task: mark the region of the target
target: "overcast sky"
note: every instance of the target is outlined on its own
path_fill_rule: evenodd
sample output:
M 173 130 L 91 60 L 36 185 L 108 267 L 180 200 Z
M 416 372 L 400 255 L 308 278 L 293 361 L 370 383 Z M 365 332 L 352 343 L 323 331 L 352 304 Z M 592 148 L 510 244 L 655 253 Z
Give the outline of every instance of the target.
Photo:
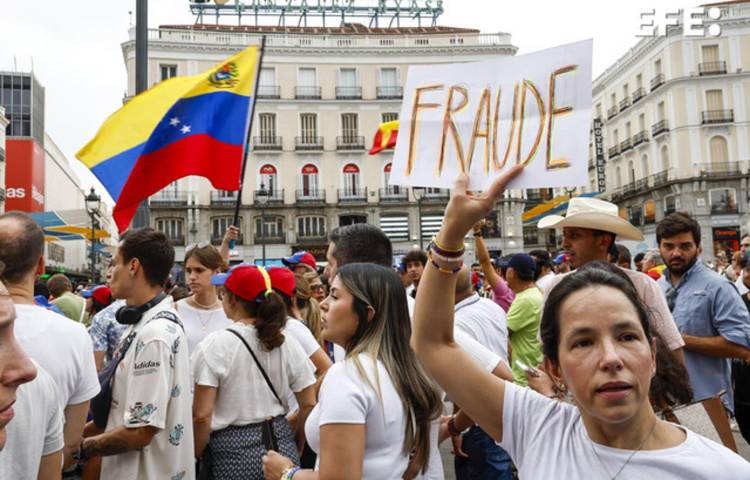
M 126 90 L 126 75 L 120 43 L 128 39 L 128 30 L 135 17 L 135 0 L 79 0 L 64 2 L 57 0 L 3 1 L 0 23 L 0 70 L 29 71 L 31 67 L 46 90 L 46 130 L 74 166 L 86 189 L 93 184 L 100 193 L 105 190 L 74 155 L 95 133 L 102 121 L 120 106 Z M 593 73 L 597 76 L 636 43 L 640 13 L 655 8 L 677 8 L 695 6 L 698 2 L 667 0 L 569 0 L 565 1 L 467 0 L 444 0 L 445 13 L 439 19 L 439 25 L 478 28 L 484 33 L 508 32 L 521 54 L 587 38 L 594 38 Z M 152 0 L 149 4 L 149 27 L 154 28 L 162 24 L 193 24 L 194 20 L 186 0 Z M 366 5 L 375 4 L 375 0 L 363 0 Z

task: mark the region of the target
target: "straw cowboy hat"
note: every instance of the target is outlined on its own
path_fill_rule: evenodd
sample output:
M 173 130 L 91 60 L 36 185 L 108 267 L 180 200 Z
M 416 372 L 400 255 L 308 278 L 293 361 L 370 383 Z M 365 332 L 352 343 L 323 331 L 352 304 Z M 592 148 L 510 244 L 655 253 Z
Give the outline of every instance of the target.
M 538 228 L 542 229 L 572 227 L 591 229 L 613 233 L 622 239 L 640 241 L 644 239 L 643 235 L 637 228 L 618 215 L 618 208 L 615 204 L 598 199 L 583 197 L 570 198 L 565 216 L 555 215 L 550 215 L 541 219 L 538 224 Z

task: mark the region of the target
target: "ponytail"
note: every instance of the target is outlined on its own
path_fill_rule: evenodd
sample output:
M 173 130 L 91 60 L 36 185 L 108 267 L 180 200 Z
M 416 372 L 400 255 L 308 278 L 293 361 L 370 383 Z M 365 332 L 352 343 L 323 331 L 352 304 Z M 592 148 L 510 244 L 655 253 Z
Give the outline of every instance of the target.
M 269 293 L 259 302 L 245 300 L 228 291 L 227 294 L 233 296 L 235 300 L 247 314 L 255 320 L 255 327 L 257 334 L 259 340 L 266 351 L 270 351 L 282 345 L 285 339 L 282 330 L 285 326 L 287 320 L 286 309 L 284 302 L 280 295 L 274 292 Z

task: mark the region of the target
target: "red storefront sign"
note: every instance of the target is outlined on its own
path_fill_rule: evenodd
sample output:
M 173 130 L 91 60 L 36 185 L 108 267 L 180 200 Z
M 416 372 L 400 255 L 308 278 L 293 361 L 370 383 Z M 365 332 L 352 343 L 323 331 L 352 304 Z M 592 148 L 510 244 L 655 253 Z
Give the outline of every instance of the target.
M 27 212 L 39 212 L 44 211 L 45 156 L 43 147 L 31 139 L 9 139 L 6 142 L 7 159 L 6 168 L 6 211 L 17 210 Z

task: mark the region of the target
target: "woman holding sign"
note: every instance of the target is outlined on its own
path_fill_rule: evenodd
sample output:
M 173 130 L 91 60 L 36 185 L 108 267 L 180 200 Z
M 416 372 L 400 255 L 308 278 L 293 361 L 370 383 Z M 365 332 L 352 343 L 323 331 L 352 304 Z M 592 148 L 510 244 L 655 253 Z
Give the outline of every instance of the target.
M 647 314 L 632 285 L 603 264 L 572 273 L 550 292 L 542 319 L 541 332 L 546 367 L 555 380 L 567 386 L 574 398 L 574 404 L 556 401 L 488 374 L 475 364 L 453 341 L 453 295 L 457 272 L 462 263 L 464 235 L 492 209 L 509 181 L 522 170 L 515 167 L 494 182 L 484 194 L 476 196 L 467 193 L 467 176 L 459 177 L 447 208 L 443 225 L 430 249 L 431 259 L 421 281 L 415 309 L 412 345 L 422 363 L 453 400 L 509 453 L 523 479 L 574 478 L 659 478 L 723 479 L 750 478 L 750 464 L 729 450 L 684 428 L 658 419 L 649 402 L 649 388 L 655 369 L 655 349 Z

